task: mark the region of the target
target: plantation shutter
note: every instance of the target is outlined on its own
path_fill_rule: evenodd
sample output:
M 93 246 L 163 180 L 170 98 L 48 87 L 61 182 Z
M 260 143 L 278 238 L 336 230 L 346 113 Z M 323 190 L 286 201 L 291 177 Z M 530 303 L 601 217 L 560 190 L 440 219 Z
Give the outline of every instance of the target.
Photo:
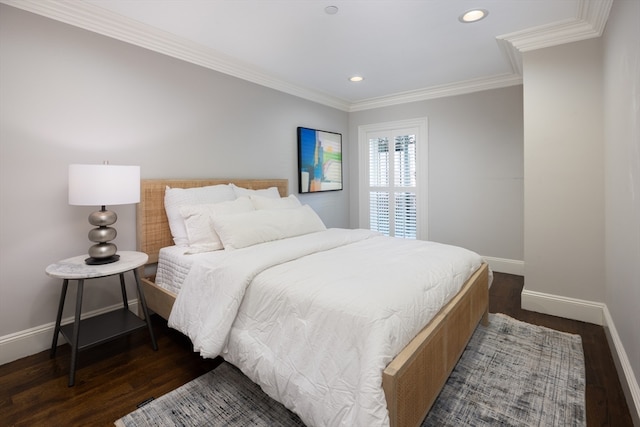
M 416 192 L 417 188 L 416 171 L 417 166 L 416 147 L 416 134 L 402 134 L 392 137 L 376 137 L 369 139 L 369 228 L 390 236 L 413 239 L 417 238 L 417 213 Z
M 394 181 L 395 185 L 394 194 L 394 236 L 406 238 L 415 239 L 417 235 L 417 228 L 416 217 L 417 213 L 416 202 L 416 139 L 415 135 L 404 135 L 395 137 Z
M 358 158 L 359 168 L 358 219 L 359 227 L 378 231 L 385 235 L 410 239 L 428 239 L 427 202 L 428 170 L 427 117 L 358 126 Z
M 373 189 L 378 189 L 382 190 L 388 187 L 390 178 L 389 173 L 390 169 L 389 158 L 389 142 L 387 137 L 370 139 L 369 143 L 370 181 L 370 189 L 371 187 L 369 202 L 370 218 L 370 229 L 389 235 L 390 231 L 389 198 L 388 192 Z

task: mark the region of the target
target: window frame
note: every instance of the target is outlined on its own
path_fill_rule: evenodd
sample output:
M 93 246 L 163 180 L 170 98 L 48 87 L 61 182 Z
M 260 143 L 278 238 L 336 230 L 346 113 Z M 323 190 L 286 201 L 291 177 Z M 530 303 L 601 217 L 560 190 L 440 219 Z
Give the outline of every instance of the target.
M 369 194 L 371 190 L 369 171 L 369 145 L 370 135 L 377 134 L 386 134 L 392 142 L 395 134 L 416 134 L 416 185 L 415 189 L 416 197 L 416 238 L 420 240 L 428 240 L 428 234 L 428 119 L 420 118 L 387 122 L 358 126 L 358 144 L 359 178 L 358 195 L 359 199 L 358 228 L 370 229 L 370 206 Z M 393 198 L 393 191 L 391 190 L 389 196 Z M 389 189 L 394 188 L 390 184 Z

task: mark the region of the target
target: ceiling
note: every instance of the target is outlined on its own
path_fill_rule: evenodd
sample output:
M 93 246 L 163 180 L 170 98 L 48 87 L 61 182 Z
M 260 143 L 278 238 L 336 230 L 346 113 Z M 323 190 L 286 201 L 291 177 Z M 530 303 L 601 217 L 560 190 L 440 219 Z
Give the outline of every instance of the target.
M 73 2 L 61 0 L 0 0 L 4 3 L 93 31 L 343 110 L 349 111 L 521 84 L 521 52 L 601 36 L 613 0 L 161 0 L 77 0 Z M 489 12 L 486 18 L 475 23 L 461 23 L 458 18 L 464 11 L 481 7 Z M 356 74 L 363 76 L 363 82 L 353 83 L 347 79 Z M 337 6 L 336 14 L 325 13 L 326 6 Z

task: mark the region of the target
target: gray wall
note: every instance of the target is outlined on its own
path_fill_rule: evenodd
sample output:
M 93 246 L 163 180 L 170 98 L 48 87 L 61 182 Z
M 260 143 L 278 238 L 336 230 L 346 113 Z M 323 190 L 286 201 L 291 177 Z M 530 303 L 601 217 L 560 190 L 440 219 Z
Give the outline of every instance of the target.
M 640 398 L 638 387 L 640 380 L 640 313 L 637 308 L 640 297 L 640 200 L 637 195 L 640 184 L 640 53 L 640 27 L 636 24 L 640 14 L 640 2 L 633 0 L 615 0 L 603 37 L 525 53 L 523 57 L 525 158 L 525 287 L 523 294 L 523 307 L 566 317 L 577 315 L 592 301 L 603 303 L 603 319 L 620 375 L 627 379 L 623 383 L 634 419 L 640 423 Z M 545 306 L 544 298 L 536 299 L 535 293 L 551 296 L 555 301 Z M 563 297 L 574 300 L 577 311 L 563 302 Z M 580 308 L 580 301 L 588 302 Z
M 599 38 L 526 53 L 523 58 L 525 159 L 525 286 L 527 290 L 593 301 L 604 301 L 604 192 L 602 122 L 602 79 Z
M 626 352 L 636 379 L 636 387 L 640 382 L 640 313 L 637 308 L 640 297 L 640 58 L 640 27 L 637 22 L 640 17 L 640 2 L 632 0 L 621 1 L 615 0 L 603 38 L 604 124 L 605 225 L 605 258 L 606 304 Z M 640 426 L 640 394 L 636 394 L 636 405 L 635 422 Z
M 89 246 L 87 216 L 94 208 L 67 205 L 67 170 L 70 163 L 140 164 L 143 178 L 172 177 L 267 177 L 289 178 L 290 192 L 297 193 L 296 126 L 308 126 L 347 134 L 347 113 L 310 102 L 168 57 L 0 4 L 0 280 L 0 337 L 49 324 L 55 320 L 61 283 L 46 276 L 44 272 L 47 265 L 57 260 L 84 253 Z M 348 177 L 345 191 L 299 197 L 314 207 L 328 226 L 348 227 Z M 91 282 L 86 286 L 84 312 L 118 303 L 119 290 L 113 281 L 102 279 Z M 115 242 L 121 250 L 135 250 L 135 206 L 113 206 L 119 217 L 116 227 L 119 233 Z M 65 316 L 73 314 L 74 298 L 68 298 Z
M 352 226 L 358 225 L 358 200 L 357 196 L 358 174 L 357 156 L 358 126 L 382 122 L 422 117 L 428 117 L 428 222 L 429 240 L 466 247 L 486 256 L 518 261 L 523 261 L 523 136 L 522 85 L 505 88 L 351 113 L 349 119 L 350 157 L 355 160 L 350 164 L 351 198 L 350 218 Z

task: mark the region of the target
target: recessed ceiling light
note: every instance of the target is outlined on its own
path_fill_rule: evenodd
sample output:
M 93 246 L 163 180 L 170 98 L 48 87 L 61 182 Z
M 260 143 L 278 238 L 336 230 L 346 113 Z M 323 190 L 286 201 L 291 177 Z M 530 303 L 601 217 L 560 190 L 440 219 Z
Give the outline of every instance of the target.
M 352 82 L 360 82 L 364 80 L 364 77 L 360 76 L 353 76 L 348 79 Z
M 488 11 L 483 9 L 473 9 L 464 13 L 459 17 L 459 21 L 463 23 L 469 23 L 476 22 L 484 18 L 488 15 Z
M 324 8 L 325 13 L 326 13 L 330 15 L 334 15 L 338 13 L 338 9 L 339 10 L 337 6 L 328 6 Z

